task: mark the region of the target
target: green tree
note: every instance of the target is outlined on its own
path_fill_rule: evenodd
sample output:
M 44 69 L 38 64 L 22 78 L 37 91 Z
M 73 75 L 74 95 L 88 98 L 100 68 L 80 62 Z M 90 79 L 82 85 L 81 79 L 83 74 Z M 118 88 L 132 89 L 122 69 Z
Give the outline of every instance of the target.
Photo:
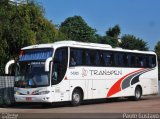
M 115 25 L 114 27 L 108 29 L 108 31 L 106 31 L 106 36 L 110 36 L 110 37 L 118 39 L 119 34 L 120 36 L 121 30 L 119 25 Z
M 7 61 L 17 56 L 21 48 L 29 45 L 43 43 L 48 43 L 53 42 L 60 37 L 63 38 L 61 34 L 51 22 L 47 20 L 44 16 L 44 11 L 43 7 L 39 5 L 39 4 L 32 0 L 27 0 L 23 3 L 15 4 L 17 3 L 11 2 L 9 1 L 11 0 L 1 0 L 0 3 L 0 53 L 0 74 L 2 75 L 4 72 L 4 67 Z
M 114 27 L 110 28 L 106 31 L 106 35 L 104 36 L 100 36 L 100 34 L 97 38 L 96 36 L 96 41 L 98 41 L 100 43 L 104 44 L 108 44 L 112 46 L 113 47 L 118 47 L 119 46 L 118 39 L 118 38 L 120 34 L 121 30 L 119 26 L 120 25 L 115 25 Z
M 61 23 L 59 31 L 60 30 L 62 33 L 66 34 L 67 38 L 68 39 L 77 41 L 88 42 L 94 42 L 95 31 L 96 33 L 95 29 L 93 29 L 89 26 L 87 24 L 81 16 L 74 16 L 72 17 L 68 17 L 65 21 Z
M 157 55 L 158 63 L 158 69 L 159 81 L 160 79 L 160 41 L 158 41 L 155 47 L 155 51 Z
M 104 44 L 108 44 L 112 46 L 113 47 L 117 47 L 118 46 L 117 43 L 118 45 L 118 40 L 115 38 L 108 36 L 100 36 L 102 37 L 98 37 L 98 41 L 97 39 L 98 43 Z
M 125 49 L 138 50 L 147 51 L 148 49 L 148 47 L 147 42 L 146 42 L 143 40 L 139 38 L 137 38 L 133 35 L 124 35 L 123 37 L 122 35 L 121 42 L 120 46 Z

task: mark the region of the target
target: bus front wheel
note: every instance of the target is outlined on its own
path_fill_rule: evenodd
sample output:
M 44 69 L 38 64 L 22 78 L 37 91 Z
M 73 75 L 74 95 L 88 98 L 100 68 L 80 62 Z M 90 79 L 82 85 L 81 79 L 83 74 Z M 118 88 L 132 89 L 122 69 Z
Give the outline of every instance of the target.
M 81 90 L 75 89 L 72 94 L 72 101 L 71 102 L 72 106 L 76 106 L 80 105 L 80 104 L 82 100 L 82 95 L 80 91 Z

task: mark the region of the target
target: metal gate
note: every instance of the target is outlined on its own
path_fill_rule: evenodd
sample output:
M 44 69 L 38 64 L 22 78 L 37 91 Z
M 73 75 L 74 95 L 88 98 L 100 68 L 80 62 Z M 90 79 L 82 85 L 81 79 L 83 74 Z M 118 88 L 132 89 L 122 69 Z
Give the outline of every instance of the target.
M 5 105 L 11 105 L 15 103 L 14 94 L 14 76 L 0 76 L 0 106 Z

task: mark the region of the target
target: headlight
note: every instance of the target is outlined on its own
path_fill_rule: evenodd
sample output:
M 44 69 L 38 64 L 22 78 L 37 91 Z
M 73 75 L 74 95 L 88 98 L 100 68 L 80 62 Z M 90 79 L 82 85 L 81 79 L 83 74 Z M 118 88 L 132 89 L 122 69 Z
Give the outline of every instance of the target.
M 25 94 L 15 91 L 14 94 L 19 95 L 25 95 Z
M 16 95 L 20 95 L 20 93 L 16 91 L 15 92 Z
M 42 95 L 50 93 L 50 91 L 43 91 L 39 92 L 33 93 L 33 95 Z
M 47 94 L 51 91 L 42 91 L 38 93 L 40 94 L 39 95 Z

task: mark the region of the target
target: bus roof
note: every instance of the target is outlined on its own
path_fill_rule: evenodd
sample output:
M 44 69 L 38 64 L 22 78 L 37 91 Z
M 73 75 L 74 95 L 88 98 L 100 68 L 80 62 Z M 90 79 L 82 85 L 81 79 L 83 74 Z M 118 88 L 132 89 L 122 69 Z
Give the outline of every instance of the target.
M 123 49 L 119 47 L 114 48 L 113 49 L 111 45 L 106 44 L 90 43 L 81 42 L 73 41 L 59 41 L 57 42 L 45 44 L 40 44 L 28 46 L 21 49 L 22 50 L 32 49 L 43 48 L 55 48 L 67 46 L 70 47 L 85 48 L 97 49 L 104 50 L 116 51 L 125 52 L 137 53 L 152 54 L 156 54 L 155 52 L 151 51 L 145 51 L 135 50 Z

